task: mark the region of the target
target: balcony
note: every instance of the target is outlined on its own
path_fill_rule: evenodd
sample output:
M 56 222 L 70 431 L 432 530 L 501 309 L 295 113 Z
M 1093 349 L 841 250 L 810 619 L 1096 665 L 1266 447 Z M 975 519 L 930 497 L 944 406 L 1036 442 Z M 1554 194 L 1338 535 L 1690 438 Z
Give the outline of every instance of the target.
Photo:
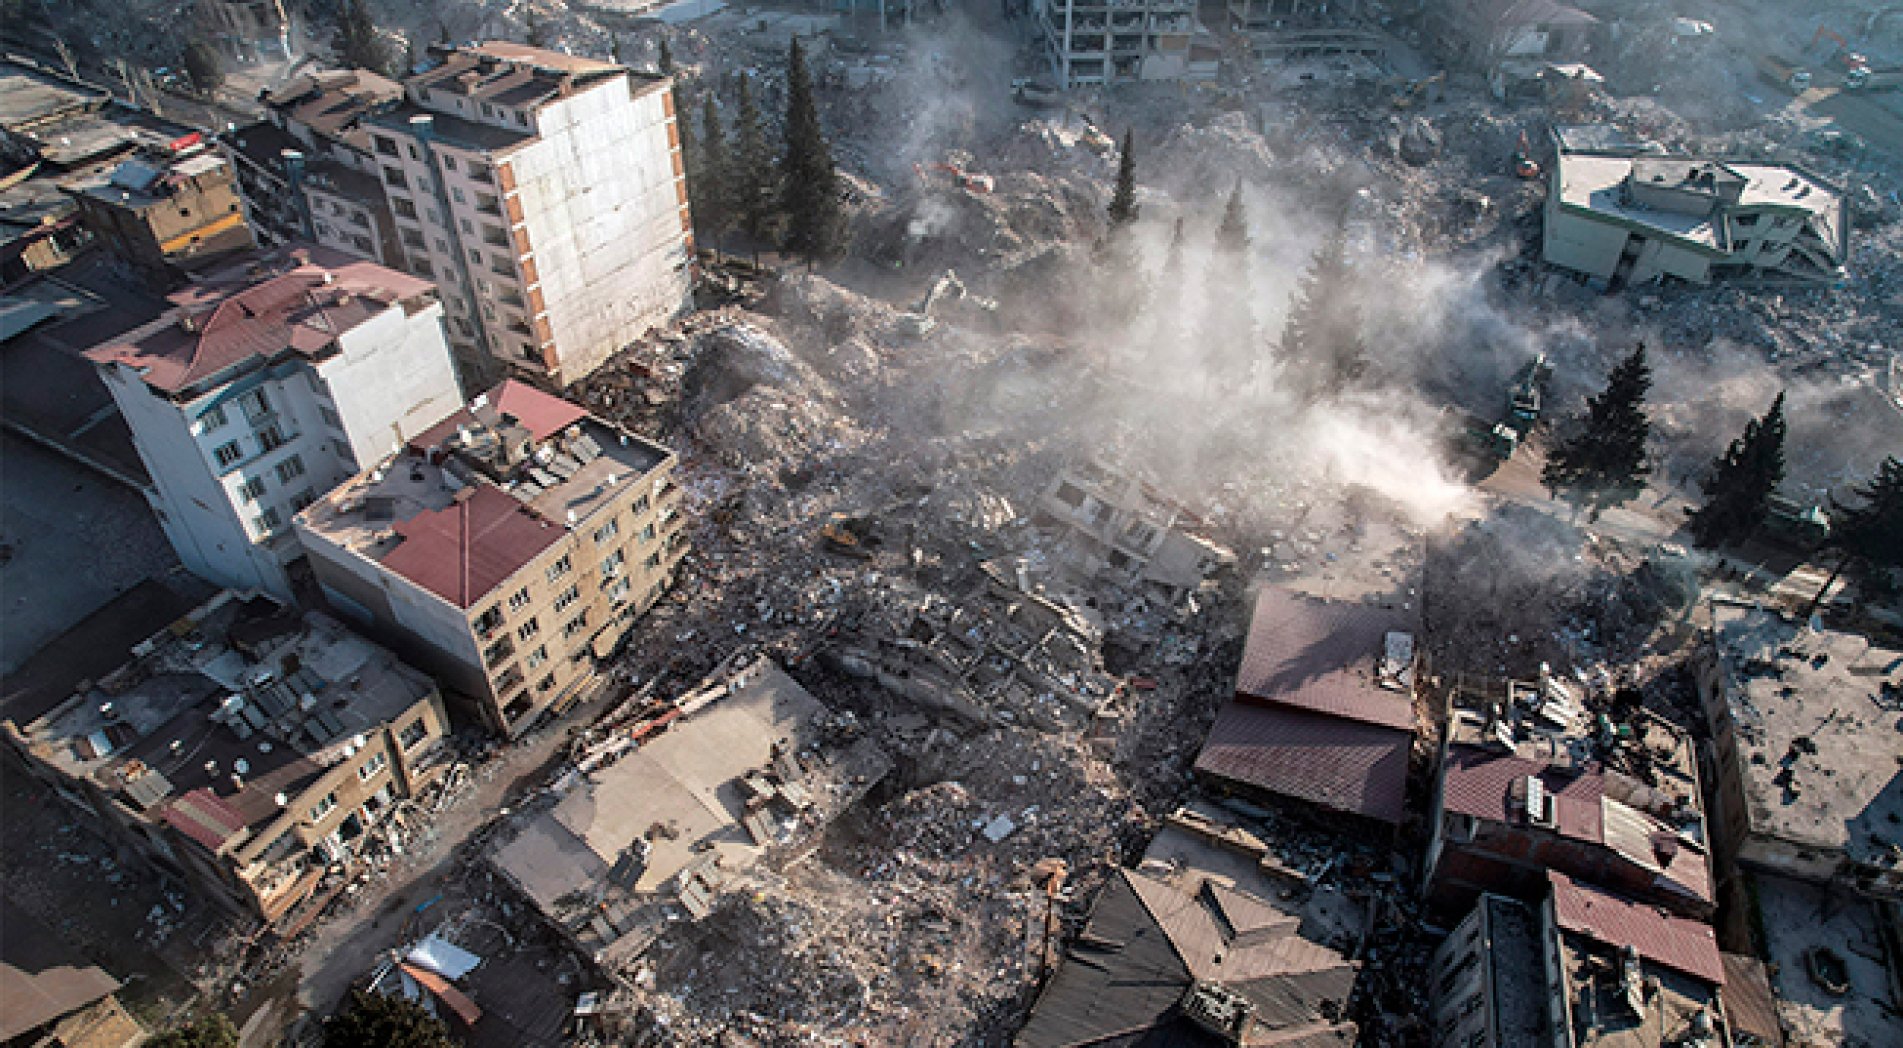
M 499 217 L 503 214 L 499 200 L 495 197 L 485 194 L 478 194 L 476 208 L 477 212 L 484 215 L 495 217 Z

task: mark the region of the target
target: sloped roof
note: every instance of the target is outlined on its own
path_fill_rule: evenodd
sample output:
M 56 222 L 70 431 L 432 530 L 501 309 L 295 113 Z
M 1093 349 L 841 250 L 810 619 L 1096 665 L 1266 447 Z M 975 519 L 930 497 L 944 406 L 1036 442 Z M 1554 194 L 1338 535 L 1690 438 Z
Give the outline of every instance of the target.
M 1238 698 L 1295 707 L 1339 718 L 1411 731 L 1415 722 L 1411 697 L 1405 692 L 1382 689 L 1376 672 L 1387 632 L 1413 632 L 1416 627 L 1412 614 L 1371 605 L 1326 602 L 1267 586 L 1258 595 L 1236 685 Z
M 1196 771 L 1283 796 L 1304 800 L 1334 811 L 1370 817 L 1393 825 L 1402 822 L 1411 735 L 1408 731 L 1279 706 L 1257 706 L 1233 700 L 1223 706 L 1196 762 Z
M 480 409 L 465 405 L 439 423 L 420 433 L 409 441 L 409 447 L 421 451 L 442 445 L 462 426 L 477 424 L 494 428 L 506 414 L 529 431 L 533 440 L 539 443 L 589 416 L 586 409 L 569 401 L 516 380 L 509 378 L 469 403 L 482 403 Z
M 462 609 L 469 609 L 545 550 L 559 541 L 566 532 L 540 517 L 501 489 L 487 484 L 465 489 L 469 495 L 439 510 L 426 510 L 394 525 L 402 541 L 381 560 L 384 567 Z
M 216 853 L 233 837 L 245 829 L 248 820 L 233 805 L 210 790 L 202 787 L 181 796 L 164 810 L 164 820 L 172 826 Z
M 97 966 L 88 963 L 48 928 L 4 895 L 0 897 L 0 1006 L 0 1041 L 6 1041 L 87 1006 L 117 991 L 119 982 Z
M 1657 908 L 1575 881 L 1560 872 L 1548 870 L 1556 922 L 1564 930 L 1616 948 L 1631 946 L 1645 959 L 1718 987 L 1725 984 L 1726 977 L 1713 929 L 1708 924 L 1663 913 Z
M 1763 963 L 1754 957 L 1726 952 L 1720 955 L 1726 978 L 1724 1000 L 1725 1014 L 1735 1032 L 1754 1036 L 1764 1045 L 1781 1047 L 1785 1042 L 1773 992 Z

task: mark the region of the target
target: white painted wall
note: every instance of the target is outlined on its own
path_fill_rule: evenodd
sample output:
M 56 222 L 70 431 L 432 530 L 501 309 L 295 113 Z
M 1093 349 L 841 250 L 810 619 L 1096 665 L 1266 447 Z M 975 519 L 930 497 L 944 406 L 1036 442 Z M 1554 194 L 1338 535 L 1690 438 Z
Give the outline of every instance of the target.
M 346 333 L 338 341 L 340 353 L 315 365 L 317 377 L 343 421 L 343 432 L 353 454 L 355 468 L 365 468 L 398 450 L 405 441 L 450 416 L 463 402 L 445 335 L 442 304 L 434 302 L 411 315 L 400 307 L 390 308 Z
M 584 375 L 650 327 L 664 322 L 685 307 L 689 293 L 687 235 L 682 228 L 663 91 L 653 90 L 636 99 L 631 82 L 618 78 L 545 105 L 537 114 L 541 139 L 511 154 L 510 163 L 554 342 L 561 360 L 560 381 L 569 382 Z

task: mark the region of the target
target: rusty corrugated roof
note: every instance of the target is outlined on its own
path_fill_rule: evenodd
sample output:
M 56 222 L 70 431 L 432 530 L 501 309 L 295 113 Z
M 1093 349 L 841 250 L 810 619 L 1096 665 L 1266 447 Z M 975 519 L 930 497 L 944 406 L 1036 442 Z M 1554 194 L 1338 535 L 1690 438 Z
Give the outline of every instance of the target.
M 542 518 L 500 488 L 482 483 L 469 490 L 471 495 L 440 510 L 424 511 L 394 526 L 402 541 L 381 560 L 382 566 L 462 609 L 469 609 L 566 534 L 563 529 Z
M 1196 771 L 1276 794 L 1310 802 L 1331 810 L 1370 817 L 1394 825 L 1402 821 L 1411 734 L 1407 731 L 1287 707 L 1251 705 L 1233 700 L 1223 707 L 1196 763 Z
M 1666 914 L 1659 909 L 1598 888 L 1579 883 L 1559 872 L 1548 870 L 1556 921 L 1562 929 L 1613 947 L 1631 946 L 1645 959 L 1718 987 L 1727 981 L 1712 927 L 1701 922 Z
M 1387 632 L 1413 632 L 1417 626 L 1409 613 L 1375 606 L 1321 601 L 1268 586 L 1259 593 L 1235 687 L 1239 698 L 1301 708 L 1335 717 L 1411 731 L 1415 722 L 1411 695 L 1379 686 L 1376 661 L 1382 657 Z

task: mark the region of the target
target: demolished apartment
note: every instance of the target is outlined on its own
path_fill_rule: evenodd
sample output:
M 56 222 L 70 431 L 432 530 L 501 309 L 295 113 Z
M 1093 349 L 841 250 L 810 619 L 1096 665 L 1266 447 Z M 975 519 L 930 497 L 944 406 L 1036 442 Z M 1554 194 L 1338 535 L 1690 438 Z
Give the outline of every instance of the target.
M 1206 527 L 1200 519 L 1141 480 L 1122 474 L 1101 462 L 1079 459 L 1060 473 L 1043 493 L 1032 517 L 1033 526 L 1059 536 L 1058 560 L 1090 583 L 1113 583 L 1139 588 L 1165 604 L 1176 605 L 1219 570 L 1235 565 L 1233 553 L 1196 533 Z
M 1197 22 L 1195 3 L 1185 0 L 1034 0 L 1030 8 L 1046 59 L 1059 87 L 1161 80 L 1213 80 L 1218 72 L 1219 48 Z
M 1537 682 L 1513 682 L 1487 713 L 1457 708 L 1449 721 L 1441 756 L 1424 877 L 1432 903 L 1451 910 L 1465 910 L 1481 892 L 1532 899 L 1545 889 L 1545 870 L 1551 869 L 1652 902 L 1697 919 L 1710 919 L 1715 904 L 1696 755 L 1688 735 L 1660 717 L 1640 709 L 1616 724 L 1607 718 L 1595 726 L 1575 686 L 1548 676 Z
M 323 592 L 333 607 L 389 637 L 391 644 L 439 676 L 481 725 L 513 738 L 544 713 L 577 703 L 601 681 L 596 667 L 614 653 L 637 619 L 661 599 L 686 548 L 672 451 L 616 427 L 569 402 L 511 379 L 478 397 L 374 467 L 347 481 L 295 518 L 295 527 Z
M 1590 136 L 1555 131 L 1557 155 L 1548 187 L 1542 242 L 1543 260 L 1616 288 L 1672 280 L 1698 285 L 1745 277 L 1821 284 L 1841 278 L 1848 255 L 1849 215 L 1846 194 L 1817 174 L 1791 163 L 1656 155 L 1636 148 L 1601 148 L 1583 144 Z
M 1723 601 L 1712 602 L 1712 630 L 1700 663 L 1698 689 L 1711 734 L 1705 753 L 1719 868 L 1770 873 L 1887 900 L 1903 900 L 1903 772 L 1896 761 L 1899 710 L 1903 710 L 1903 651 L 1858 634 L 1793 624 L 1774 611 Z
M 1194 766 L 1198 778 L 1215 791 L 1278 803 L 1295 811 L 1347 817 L 1331 821 L 1386 834 L 1403 822 L 1409 751 L 1415 734 L 1413 615 L 1377 605 L 1328 602 L 1267 586 L 1258 595 L 1233 698 L 1224 704 Z
M 29 723 L 0 722 L 9 752 L 54 793 L 108 835 L 122 853 L 186 883 L 229 910 L 275 924 L 316 890 L 330 864 L 351 862 L 399 806 L 449 769 L 442 701 L 432 680 L 319 612 L 300 613 L 270 600 L 225 591 L 134 648 L 132 659 Z
M 1432 973 L 1432 1043 L 1443 1047 L 1507 1048 L 1555 1043 L 1557 1039 L 1546 1035 L 1547 999 L 1543 977 L 1540 925 L 1534 910 L 1523 902 L 1485 893 L 1436 949 L 1428 970 Z
M 584 952 L 610 968 L 645 950 L 668 922 L 683 912 L 696 920 L 707 915 L 731 879 L 763 855 L 818 832 L 885 775 L 890 762 L 868 738 L 842 729 L 826 708 L 771 662 L 761 659 L 729 676 L 715 676 L 692 693 L 631 717 L 604 719 L 573 769 L 556 784 L 554 805 L 518 823 L 489 854 L 489 862 Z

